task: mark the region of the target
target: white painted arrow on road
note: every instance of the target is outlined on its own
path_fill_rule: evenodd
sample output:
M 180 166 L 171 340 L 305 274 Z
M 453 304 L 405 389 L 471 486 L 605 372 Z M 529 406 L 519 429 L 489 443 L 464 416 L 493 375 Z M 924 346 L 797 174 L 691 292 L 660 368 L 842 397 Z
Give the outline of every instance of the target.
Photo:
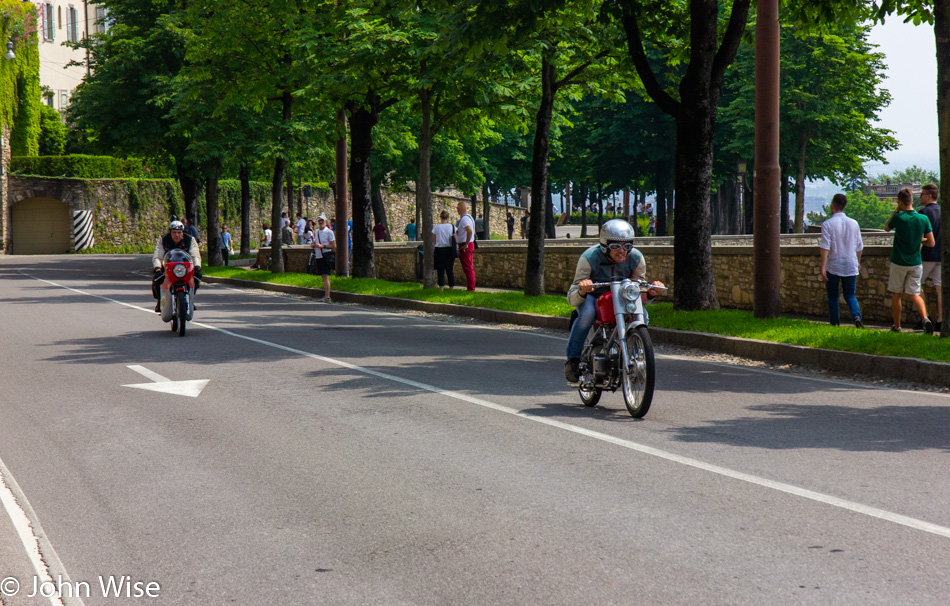
M 172 381 L 140 365 L 129 365 L 128 368 L 152 380 L 154 383 L 134 384 L 121 385 L 127 387 L 191 397 L 197 397 L 211 380 L 198 380 Z

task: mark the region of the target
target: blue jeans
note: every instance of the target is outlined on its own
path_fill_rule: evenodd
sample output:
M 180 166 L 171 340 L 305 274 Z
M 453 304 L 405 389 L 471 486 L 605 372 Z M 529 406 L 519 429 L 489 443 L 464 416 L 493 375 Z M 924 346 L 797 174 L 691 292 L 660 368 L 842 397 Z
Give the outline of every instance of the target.
M 596 319 L 596 302 L 597 296 L 589 294 L 584 300 L 582 304 L 577 307 L 578 317 L 572 326 L 568 342 L 567 351 L 567 358 L 580 358 L 589 331 Z M 644 322 L 649 324 L 649 317 L 645 307 L 644 310 Z
M 857 276 L 838 276 L 829 272 L 827 273 L 828 279 L 826 286 L 828 300 L 830 325 L 840 325 L 839 294 L 839 281 L 840 281 L 844 296 L 845 301 L 849 309 L 852 319 L 856 319 L 861 318 L 861 311 L 855 293 Z

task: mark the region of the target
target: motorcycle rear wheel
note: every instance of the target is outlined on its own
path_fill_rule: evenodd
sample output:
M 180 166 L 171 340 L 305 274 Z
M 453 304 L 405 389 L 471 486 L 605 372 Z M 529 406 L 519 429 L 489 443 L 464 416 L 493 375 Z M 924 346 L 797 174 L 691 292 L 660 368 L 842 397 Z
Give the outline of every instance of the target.
M 178 327 L 177 328 L 179 336 L 184 336 L 186 331 L 187 299 L 185 293 L 180 291 L 181 292 L 176 293 L 176 313 Z
M 646 415 L 651 405 L 654 391 L 655 375 L 655 365 L 653 345 L 646 325 L 640 325 L 634 330 L 628 330 L 626 334 L 626 344 L 629 360 L 622 370 L 622 383 L 623 395 L 627 409 L 633 418 L 641 418 Z

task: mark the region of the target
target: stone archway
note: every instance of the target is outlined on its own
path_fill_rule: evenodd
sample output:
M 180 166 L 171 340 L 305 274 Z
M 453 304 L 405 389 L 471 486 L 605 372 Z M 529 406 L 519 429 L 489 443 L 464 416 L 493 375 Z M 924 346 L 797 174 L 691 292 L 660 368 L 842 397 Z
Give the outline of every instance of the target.
M 26 255 L 31 254 L 59 254 L 72 252 L 71 242 L 72 222 L 68 205 L 60 200 L 39 197 L 20 200 L 11 206 L 10 253 Z

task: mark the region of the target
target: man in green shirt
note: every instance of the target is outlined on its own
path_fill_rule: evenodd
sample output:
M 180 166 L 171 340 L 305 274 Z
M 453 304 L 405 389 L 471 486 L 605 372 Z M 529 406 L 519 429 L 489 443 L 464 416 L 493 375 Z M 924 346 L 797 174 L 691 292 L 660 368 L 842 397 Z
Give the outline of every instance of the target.
M 921 243 L 934 248 L 935 242 L 929 218 L 913 210 L 913 197 L 910 189 L 904 188 L 898 194 L 898 207 L 885 224 L 884 229 L 895 232 L 890 263 L 888 289 L 892 294 L 892 313 L 894 324 L 891 330 L 895 332 L 901 332 L 902 294 L 909 294 L 915 308 L 923 319 L 924 332 L 932 335 L 934 328 L 933 323 L 927 316 L 925 304 L 920 294 L 922 269 Z

